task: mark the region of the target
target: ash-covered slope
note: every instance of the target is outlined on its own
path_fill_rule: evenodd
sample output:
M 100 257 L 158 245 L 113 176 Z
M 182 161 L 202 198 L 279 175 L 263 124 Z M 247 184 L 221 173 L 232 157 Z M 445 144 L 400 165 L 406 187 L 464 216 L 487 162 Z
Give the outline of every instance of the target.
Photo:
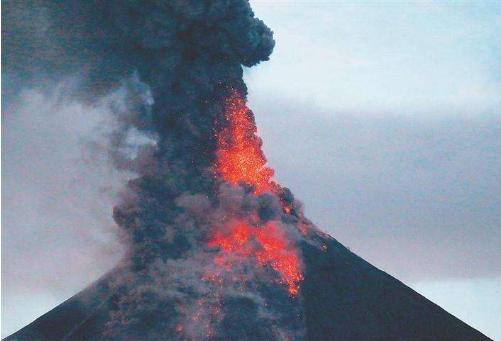
M 301 247 L 305 264 L 305 279 L 300 291 L 306 327 L 305 340 L 489 340 L 488 338 L 392 277 L 374 267 L 348 250 L 332 238 L 317 235 L 315 239 L 324 246 L 320 249 L 305 242 Z M 117 274 L 115 270 L 85 290 L 60 305 L 11 336 L 5 340 L 96 340 L 105 339 L 103 335 L 114 302 L 119 294 L 110 289 L 110 279 Z M 259 330 L 247 330 L 245 323 L 246 317 L 244 309 L 232 312 L 234 324 L 215 340 L 267 340 L 259 336 Z M 165 334 L 163 340 L 183 340 L 182 334 Z M 136 335 L 131 335 L 130 339 L 147 339 L 139 330 Z M 146 323 L 156 324 L 155 315 L 145 319 Z

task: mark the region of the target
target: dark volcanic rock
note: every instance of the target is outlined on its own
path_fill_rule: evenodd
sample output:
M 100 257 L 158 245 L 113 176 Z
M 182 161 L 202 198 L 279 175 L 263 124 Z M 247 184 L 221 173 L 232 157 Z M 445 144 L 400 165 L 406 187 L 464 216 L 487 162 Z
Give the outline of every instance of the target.
M 307 243 L 302 244 L 303 259 L 305 264 L 305 279 L 300 293 L 304 311 L 307 336 L 306 340 L 459 340 L 490 340 L 485 336 L 461 321 L 389 275 L 379 270 L 351 252 L 331 237 L 316 237 L 326 247 L 320 248 Z M 115 294 L 110 290 L 110 282 L 117 272 L 111 272 L 91 286 L 60 305 L 9 337 L 5 340 L 96 340 L 105 339 L 103 335 L 113 303 Z M 264 340 L 259 330 L 251 331 L 245 324 L 227 323 L 226 335 L 220 339 L 231 340 Z M 246 309 L 239 309 L 229 318 L 238 321 L 239 314 L 246 315 Z M 163 339 L 178 339 L 179 335 L 163 335 Z M 145 339 L 139 334 L 129 336 L 131 340 Z

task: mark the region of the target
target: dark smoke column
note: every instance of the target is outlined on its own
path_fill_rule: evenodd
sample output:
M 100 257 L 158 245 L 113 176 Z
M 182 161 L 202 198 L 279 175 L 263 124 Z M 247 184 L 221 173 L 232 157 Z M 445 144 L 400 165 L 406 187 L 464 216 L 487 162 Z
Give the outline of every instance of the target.
M 130 181 L 113 213 L 127 246 L 127 256 L 114 270 L 91 286 L 10 337 L 14 340 L 302 340 L 399 340 L 484 339 L 481 335 L 402 284 L 354 255 L 333 239 L 317 230 L 303 215 L 301 206 L 289 191 L 271 180 L 272 170 L 266 167 L 252 112 L 245 106 L 246 88 L 242 78 L 242 66 L 251 66 L 268 59 L 274 45 L 271 31 L 255 16 L 246 0 L 142 1 L 69 1 L 7 1 L 3 8 L 7 21 L 2 27 L 4 43 L 10 50 L 2 59 L 11 79 L 31 84 L 48 75 L 56 82 L 77 72 L 83 75 L 79 97 L 92 102 L 118 89 L 126 94 L 122 109 L 115 108 L 120 125 L 111 138 L 111 156 L 118 168 L 134 172 L 137 176 Z M 148 136 L 154 143 L 141 147 L 134 156 L 124 151 L 131 131 Z
M 148 255 L 138 252 L 144 259 L 137 259 L 138 265 L 158 256 L 177 257 L 182 255 L 185 236 L 181 234 L 173 245 L 158 239 L 158 234 L 178 215 L 178 206 L 173 200 L 185 193 L 204 193 L 210 196 L 215 193 L 214 177 L 210 170 L 214 162 L 216 149 L 215 133 L 218 129 L 217 124 L 224 121 L 224 103 L 233 91 L 238 91 L 241 96 L 245 96 L 247 91 L 242 79 L 242 65 L 251 66 L 268 59 L 274 45 L 271 31 L 259 20 L 255 18 L 247 1 L 177 1 L 131 2 L 126 7 L 122 1 L 113 5 L 105 1 L 102 6 L 112 24 L 108 36 L 114 36 L 120 46 L 125 40 L 130 49 L 122 54 L 128 58 L 126 63 L 131 65 L 130 72 L 137 71 L 142 82 L 149 86 L 154 100 L 149 117 L 136 116 L 137 120 L 132 122 L 139 130 L 154 134 L 157 140 L 156 149 L 149 155 L 145 156 L 149 162 L 133 167 L 141 176 L 130 184 L 130 190 L 137 198 L 133 203 L 127 202 L 115 209 L 116 221 L 131 233 L 133 240 L 142 239 L 136 247 L 148 249 Z M 148 221 L 153 218 L 162 221 L 161 225 Z M 137 226 L 131 227 L 131 220 L 140 221 Z
M 283 270 L 286 257 L 293 257 L 290 250 L 281 250 L 270 256 L 264 250 L 288 240 L 287 231 L 283 231 L 278 194 L 254 195 L 250 183 L 229 185 L 213 171 L 219 146 L 215 136 L 229 124 L 228 99 L 237 96 L 244 104 L 247 91 L 242 79 L 242 66 L 251 66 L 268 58 L 274 45 L 271 31 L 253 14 L 247 1 L 207 1 L 179 2 L 171 1 L 148 5 L 114 6 L 104 3 L 114 26 L 112 30 L 118 41 L 131 40 L 128 45 L 134 47 L 126 54 L 141 83 L 146 84 L 151 92 L 154 104 L 143 103 L 143 116 L 135 114 L 133 123 L 137 129 L 155 137 L 157 142 L 153 149 L 148 149 L 129 164 L 140 176 L 130 182 L 123 201 L 114 211 L 115 221 L 128 233 L 128 253 L 121 274 L 116 276 L 112 284 L 117 293 L 105 333 L 106 337 L 125 338 L 131 335 L 156 339 L 168 334 L 171 338 L 206 339 L 280 339 L 304 336 L 304 321 L 299 298 L 291 297 L 274 270 Z M 254 134 L 254 120 L 251 112 L 244 107 L 245 113 L 251 119 L 248 134 Z M 245 236 L 239 234 L 237 240 L 230 235 L 242 225 Z M 273 230 L 274 235 L 268 236 L 267 229 Z
M 251 183 L 228 185 L 214 170 L 218 147 L 217 134 L 230 124 L 227 107 L 229 98 L 236 97 L 249 120 L 248 133 L 260 152 L 260 140 L 252 136 L 255 129 L 253 115 L 245 106 L 246 87 L 242 79 L 243 69 L 268 59 L 274 44 L 271 30 L 255 17 L 247 0 L 182 1 L 71 1 L 9 2 L 5 10 L 11 20 L 3 27 L 11 50 L 5 61 L 13 77 L 36 84 L 37 79 L 48 75 L 56 81 L 78 72 L 83 75 L 78 95 L 93 103 L 118 88 L 125 93 L 125 110 L 116 109 L 120 128 L 112 134 L 110 155 L 118 168 L 134 172 L 137 176 L 130 181 L 113 213 L 127 245 L 127 257 L 106 280 L 110 293 L 105 299 L 106 313 L 99 317 L 100 326 L 93 337 L 158 339 L 166 337 L 195 339 L 244 338 L 279 339 L 304 335 L 304 327 L 299 298 L 289 296 L 288 283 L 297 297 L 300 275 L 287 268 L 289 259 L 299 268 L 299 257 L 290 249 L 295 245 L 281 220 L 282 210 L 278 193 L 254 195 Z M 131 130 L 147 136 L 155 142 L 142 148 L 133 156 L 124 151 Z M 225 240 L 235 243 L 231 231 L 242 225 L 246 235 L 245 245 L 239 245 L 238 252 L 220 243 Z M 65 337 L 74 338 L 90 329 L 76 329 L 64 332 Z

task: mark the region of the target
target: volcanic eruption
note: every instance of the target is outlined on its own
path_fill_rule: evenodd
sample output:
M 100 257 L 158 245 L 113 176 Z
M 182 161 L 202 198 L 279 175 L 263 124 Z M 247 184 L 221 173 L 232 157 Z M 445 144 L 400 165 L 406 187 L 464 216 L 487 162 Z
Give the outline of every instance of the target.
M 79 73 L 82 79 L 75 97 L 91 103 L 118 91 L 124 95 L 120 102 L 109 104 L 119 123 L 110 138 L 110 158 L 117 168 L 135 174 L 123 191 L 113 214 L 126 246 L 126 255 L 116 268 L 89 287 L 8 338 L 12 340 L 158 340 L 363 340 L 486 339 L 483 335 L 461 322 L 401 283 L 362 260 L 317 228 L 304 216 L 301 204 L 290 191 L 273 180 L 273 173 L 262 151 L 253 114 L 246 104 L 247 89 L 243 81 L 243 66 L 250 67 L 269 58 L 274 46 L 272 31 L 256 17 L 246 0 L 66 1 L 5 1 L 2 28 L 5 51 L 3 61 L 8 76 L 23 84 L 34 86 L 44 77 L 57 81 Z M 146 136 L 149 142 L 132 153 L 127 149 L 131 134 Z

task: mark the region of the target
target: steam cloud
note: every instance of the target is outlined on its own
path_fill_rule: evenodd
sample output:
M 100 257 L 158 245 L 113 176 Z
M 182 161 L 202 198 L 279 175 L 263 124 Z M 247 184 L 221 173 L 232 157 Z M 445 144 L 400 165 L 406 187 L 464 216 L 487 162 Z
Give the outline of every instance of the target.
M 253 260 L 241 254 L 223 254 L 206 243 L 214 229 L 228 230 L 235 221 L 242 221 L 258 230 L 270 222 L 285 236 L 289 249 L 302 238 L 301 229 L 310 223 L 303 217 L 300 205 L 288 190 L 277 185 L 275 191 L 257 194 L 249 184 L 229 184 L 214 176 L 213 167 L 216 161 L 218 148 L 217 133 L 229 124 L 225 109 L 227 99 L 237 94 L 245 100 L 247 91 L 242 79 L 243 66 L 249 67 L 268 59 L 274 46 L 272 31 L 253 14 L 246 0 L 181 1 L 72 1 L 6 2 L 3 9 L 5 21 L 2 26 L 6 53 L 3 60 L 7 82 L 34 84 L 42 77 L 58 81 L 77 73 L 84 76 L 74 96 L 94 104 L 106 97 L 116 119 L 109 145 L 110 158 L 118 169 L 135 174 L 122 193 L 120 203 L 114 208 L 113 217 L 121 229 L 127 252 L 114 279 L 113 309 L 105 337 L 123 339 L 148 335 L 148 339 L 160 339 L 167 334 L 194 339 L 296 339 L 305 335 L 300 296 L 293 298 L 284 288 L 283 281 L 271 267 L 256 267 Z M 255 128 L 252 113 L 247 111 L 251 118 L 250 134 Z M 214 262 L 215 257 L 224 257 L 219 267 Z M 224 270 L 230 263 L 231 271 Z

